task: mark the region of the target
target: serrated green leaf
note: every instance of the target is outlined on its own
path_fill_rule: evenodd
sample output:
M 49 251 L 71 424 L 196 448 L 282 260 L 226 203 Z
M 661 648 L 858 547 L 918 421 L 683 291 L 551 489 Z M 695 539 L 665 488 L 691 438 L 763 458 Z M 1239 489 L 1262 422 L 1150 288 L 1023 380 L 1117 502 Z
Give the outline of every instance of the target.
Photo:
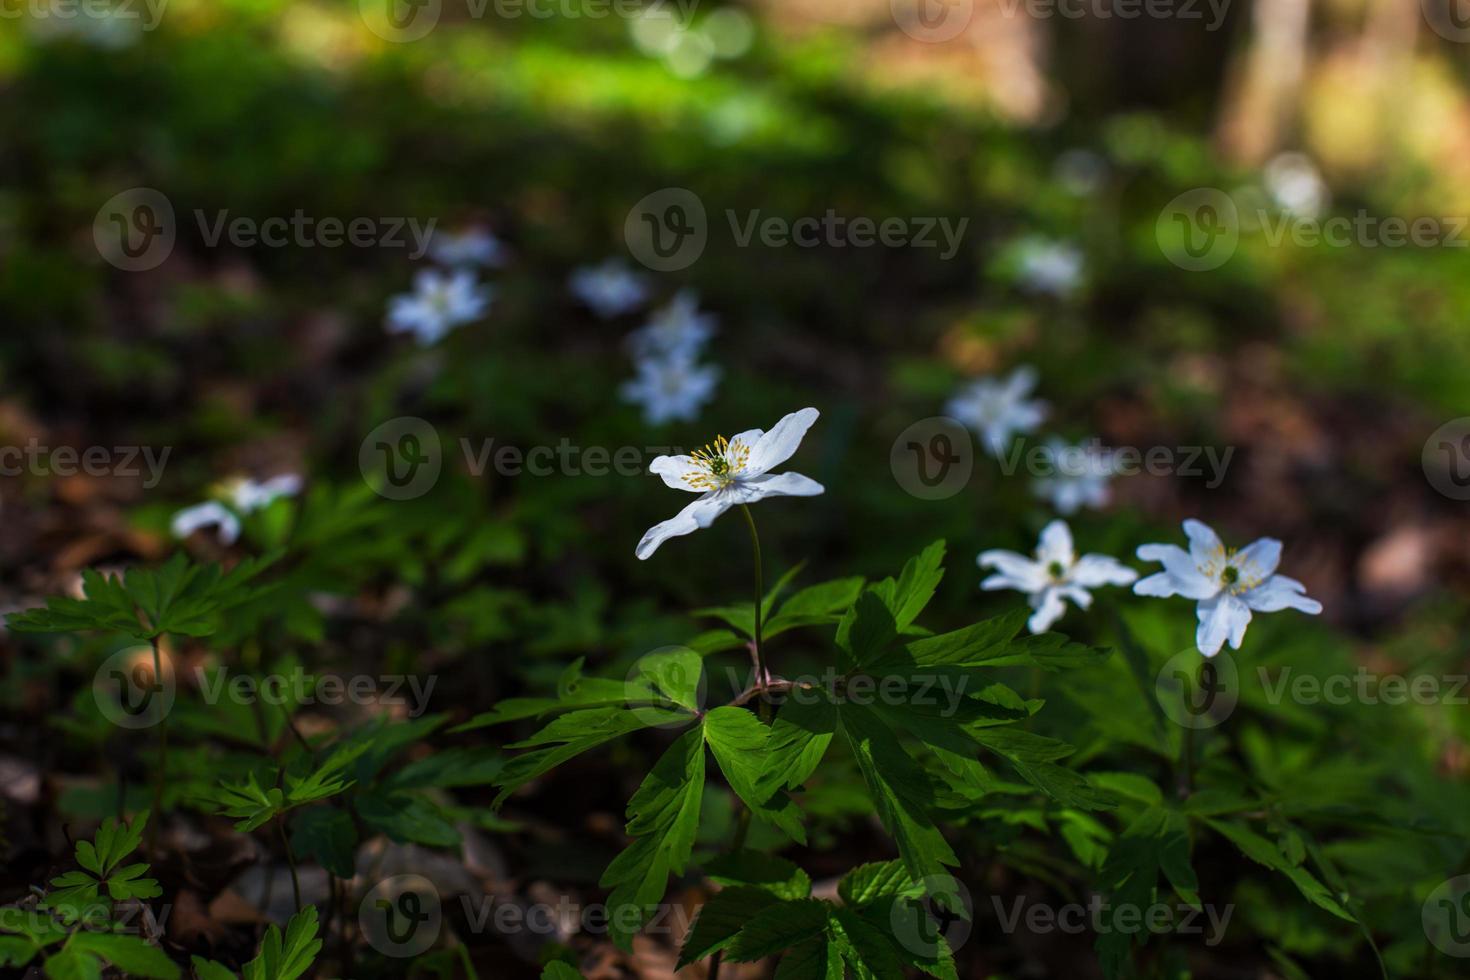
M 350 815 L 343 810 L 330 806 L 299 809 L 291 818 L 291 847 L 297 856 L 314 860 L 332 875 L 341 878 L 351 878 L 354 874 L 354 860 L 358 836 L 356 827 Z
M 791 861 L 772 855 L 746 849 L 722 854 L 704 864 L 704 872 L 709 879 L 724 886 L 748 886 L 762 889 L 782 899 L 795 899 L 809 897 L 811 890 L 811 880 L 807 873 Z
M 765 888 L 736 886 L 725 888 L 711 897 L 700 909 L 685 940 L 676 970 L 701 960 L 730 945 L 743 927 L 759 912 L 781 901 L 780 897 Z

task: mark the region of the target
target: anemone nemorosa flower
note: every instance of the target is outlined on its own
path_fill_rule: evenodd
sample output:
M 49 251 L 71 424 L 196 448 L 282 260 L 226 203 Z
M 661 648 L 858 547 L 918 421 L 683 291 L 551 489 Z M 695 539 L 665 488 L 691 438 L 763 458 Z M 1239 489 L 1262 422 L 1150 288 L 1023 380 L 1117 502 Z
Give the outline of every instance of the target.
M 1022 286 L 1033 292 L 1062 297 L 1074 292 L 1083 282 L 1084 262 L 1081 250 L 1069 243 L 1031 236 L 1016 243 L 1017 277 Z
M 235 508 L 242 513 L 250 513 L 268 506 L 280 497 L 293 496 L 301 491 L 302 483 L 301 476 L 294 474 L 283 474 L 259 482 L 247 478 L 238 480 L 228 485 L 228 494 Z
M 1033 481 L 1033 491 L 1063 515 L 1072 515 L 1082 507 L 1099 508 L 1106 506 L 1110 498 L 1110 482 L 1116 470 L 1112 452 L 1096 444 L 1069 445 L 1059 439 L 1050 439 L 1045 447 L 1051 471 Z
M 969 383 L 947 402 L 946 413 L 979 434 L 988 451 L 997 458 L 1003 454 L 1016 434 L 1032 432 L 1046 416 L 1046 402 L 1027 399 L 1037 380 L 1036 373 L 1030 367 L 1019 367 L 1006 379 L 982 378 Z
M 1071 532 L 1067 524 L 1058 518 L 1043 529 L 1033 558 L 1014 552 L 995 549 L 984 551 L 977 558 L 980 568 L 993 568 L 997 572 L 982 581 L 980 588 L 987 590 L 1012 589 L 1025 593 L 1034 612 L 1027 622 L 1031 633 L 1043 633 L 1065 613 L 1067 599 L 1084 610 L 1093 602 L 1089 589 L 1107 585 L 1129 585 L 1137 578 L 1137 573 L 1111 557 L 1098 554 L 1076 556 Z
M 697 292 L 685 289 L 678 292 L 665 306 L 654 312 L 646 325 L 635 331 L 628 337 L 629 347 L 636 358 L 684 355 L 697 356 L 714 333 L 716 319 L 713 314 L 699 312 Z
M 178 511 L 173 517 L 171 523 L 171 531 L 176 538 L 182 539 L 207 526 L 215 526 L 220 539 L 225 545 L 233 544 L 238 538 L 240 531 L 240 521 L 238 516 L 218 501 L 207 501 Z
M 505 248 L 498 238 L 484 228 L 472 227 L 457 233 L 435 232 L 430 240 L 428 255 L 434 262 L 453 268 L 465 268 L 474 266 L 497 267 L 505 263 Z
M 1164 569 L 1135 583 L 1134 592 L 1139 595 L 1161 597 L 1178 595 L 1198 601 L 1196 646 L 1207 658 L 1216 655 L 1227 640 L 1233 649 L 1239 649 L 1253 612 L 1273 612 L 1290 607 L 1315 616 L 1323 610 L 1321 604 L 1305 595 L 1305 587 L 1300 581 L 1274 573 L 1281 556 L 1282 542 L 1264 537 L 1239 550 L 1227 549 L 1215 532 L 1201 521 L 1190 519 L 1182 523 L 1190 544 L 1189 551 L 1170 544 L 1145 544 L 1136 549 L 1139 560 L 1161 562 Z
M 722 437 L 706 448 L 689 455 L 659 456 L 650 465 L 650 472 L 659 475 L 669 487 L 701 495 L 675 516 L 649 529 L 637 545 L 636 553 L 640 561 L 649 558 L 666 539 L 689 534 L 710 524 L 729 508 L 774 496 L 812 496 L 824 493 L 824 486 L 794 471 L 772 475 L 769 471 L 790 458 L 819 414 L 815 408 L 806 408 L 783 417 L 769 432 L 751 429 L 726 440 Z
M 721 373 L 719 367 L 696 364 L 691 354 L 680 353 L 666 356 L 645 357 L 636 363 L 637 376 L 621 386 L 620 393 L 624 400 L 641 405 L 646 424 L 659 425 L 672 421 L 694 421 L 704 406 L 714 395 Z
M 425 269 L 416 274 L 414 292 L 393 297 L 390 302 L 386 326 L 390 332 L 406 332 L 414 334 L 421 344 L 428 345 L 437 342 L 452 328 L 483 317 L 492 297 L 491 287 L 477 285 L 474 273 L 468 270 L 454 271 L 447 276 L 435 270 Z
M 649 291 L 644 279 L 630 271 L 626 263 L 612 258 L 597 266 L 579 268 L 571 276 L 569 285 L 574 296 L 603 318 L 611 318 L 631 311 L 644 303 Z

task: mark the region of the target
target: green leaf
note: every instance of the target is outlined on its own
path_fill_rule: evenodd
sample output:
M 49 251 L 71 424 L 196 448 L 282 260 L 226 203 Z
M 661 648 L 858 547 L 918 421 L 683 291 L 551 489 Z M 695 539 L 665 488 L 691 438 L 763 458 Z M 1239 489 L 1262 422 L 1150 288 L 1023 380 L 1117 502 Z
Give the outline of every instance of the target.
M 198 980 L 238 980 L 234 973 L 219 963 L 205 959 L 195 954 L 191 959 L 191 963 Z
M 753 914 L 726 950 L 728 958 L 737 962 L 751 962 L 779 953 L 807 940 L 824 934 L 827 926 L 829 905 L 814 898 L 784 902 L 766 907 Z
M 779 710 L 767 744 L 754 796 L 768 799 L 783 788 L 795 788 L 806 781 L 821 761 L 835 733 L 837 725 L 837 708 L 823 691 L 791 691 Z
M 758 783 L 766 756 L 766 747 L 772 731 L 750 711 L 734 706 L 720 706 L 707 713 L 702 727 L 707 741 L 723 773 L 737 795 L 755 815 L 775 824 L 798 841 L 805 841 L 799 813 L 788 797 L 779 792 L 765 800 L 761 800 Z
M 685 941 L 676 969 L 701 960 L 727 947 L 746 924 L 759 912 L 781 901 L 780 897 L 764 888 L 736 886 L 725 888 L 711 897 L 700 909 Z
M 748 886 L 762 889 L 781 899 L 796 899 L 808 897 L 811 891 L 811 880 L 807 873 L 794 863 L 783 858 L 746 849 L 724 853 L 705 863 L 704 868 L 706 876 L 716 883 L 726 886 Z
M 279 927 L 273 925 L 268 928 L 258 956 L 244 965 L 243 980 L 297 980 L 311 967 L 323 944 L 317 937 L 318 927 L 318 914 L 315 906 L 308 906 L 290 918 L 283 940 Z
M 906 630 L 928 604 L 944 574 L 943 563 L 946 547 L 945 542 L 941 539 L 930 544 L 917 556 L 906 563 L 894 589 L 891 607 L 895 623 L 900 631 Z
M 836 645 L 847 654 L 853 664 L 864 666 L 878 661 L 881 655 L 896 637 L 898 628 L 892 611 L 874 588 L 870 587 L 862 593 L 837 625 Z
M 847 905 L 860 909 L 884 900 L 923 894 L 921 886 L 915 882 L 902 861 L 889 861 L 862 865 L 850 870 L 838 883 L 838 894 Z
M 82 931 L 73 934 L 67 948 L 84 951 L 104 960 L 128 975 L 156 980 L 177 980 L 182 971 L 160 949 L 135 936 L 100 932 Z
M 700 711 L 699 690 L 703 672 L 703 659 L 687 647 L 649 654 L 639 660 L 638 667 L 643 676 L 661 693 L 672 702 L 693 712 Z
M 842 705 L 840 713 L 841 728 L 851 747 L 881 822 L 896 842 L 901 856 L 910 873 L 915 879 L 944 874 L 944 866 L 958 864 L 958 859 L 934 823 L 929 812 L 935 802 L 934 786 L 929 777 L 914 759 L 905 752 L 894 733 L 868 709 L 852 703 Z
M 579 754 L 620 736 L 655 725 L 689 720 L 690 716 L 677 712 L 648 707 L 635 710 L 607 707 L 574 711 L 556 718 L 532 737 L 507 747 L 537 749 L 509 759 L 495 780 L 499 792 L 492 806 L 498 808 L 509 795 L 524 784 Z
M 1266 838 L 1257 834 L 1242 823 L 1207 818 L 1204 822 L 1232 842 L 1248 858 L 1282 874 L 1289 879 L 1309 902 L 1343 920 L 1356 923 L 1357 919 L 1339 903 L 1326 886 L 1305 868 L 1292 864 L 1276 845 Z
M 291 846 L 297 856 L 312 859 L 331 874 L 340 878 L 351 878 L 354 874 L 354 860 L 358 836 L 355 824 L 346 811 L 330 806 L 299 809 L 291 819 Z
M 843 980 L 844 968 L 841 953 L 826 940 L 824 936 L 806 940 L 792 947 L 780 961 L 775 976 L 775 980 Z
M 584 980 L 583 975 L 570 965 L 561 961 L 552 961 L 545 966 L 541 975 L 541 980 Z
M 1150 807 L 1140 813 L 1115 841 L 1100 872 L 1101 883 L 1110 894 L 1110 904 L 1115 908 L 1146 908 L 1154 903 L 1154 891 L 1160 872 L 1164 873 L 1186 901 L 1198 907 L 1197 881 L 1189 859 L 1190 844 L 1187 821 L 1179 812 L 1163 807 Z M 1136 940 L 1141 946 L 1148 938 L 1148 931 L 1140 931 L 1134 936 L 1116 927 L 1114 923 L 1107 923 L 1108 928 L 1099 932 L 1095 945 L 1104 974 L 1112 979 L 1125 975 L 1131 948 Z
M 640 926 L 665 893 L 669 874 L 685 871 L 697 831 L 705 774 L 704 735 L 698 728 L 685 732 L 665 751 L 628 803 L 627 833 L 636 840 L 614 859 L 601 877 L 600 886 L 613 889 L 608 901 L 611 938 L 623 949 L 631 949 L 633 917 Z M 629 908 L 637 910 L 636 917 L 626 913 Z
M 400 843 L 415 843 L 436 847 L 457 847 L 461 842 L 460 833 L 422 795 L 407 793 L 386 793 L 374 791 L 358 796 L 355 801 L 356 810 L 366 824 Z

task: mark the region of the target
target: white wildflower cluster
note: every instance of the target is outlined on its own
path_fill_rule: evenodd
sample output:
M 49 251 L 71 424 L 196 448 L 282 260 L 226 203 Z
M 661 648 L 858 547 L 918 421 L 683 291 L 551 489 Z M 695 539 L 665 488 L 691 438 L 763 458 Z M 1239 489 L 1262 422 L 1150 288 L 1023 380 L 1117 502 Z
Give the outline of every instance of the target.
M 505 263 L 505 248 L 495 236 L 483 228 L 472 227 L 457 233 L 434 232 L 427 254 L 440 268 L 420 270 L 415 276 L 413 292 L 393 296 L 390 302 L 385 326 L 391 333 L 411 333 L 424 347 L 436 343 L 454 328 L 481 318 L 487 311 L 493 296 L 493 287 L 477 282 L 478 269 L 499 267 Z
M 946 413 L 975 432 L 988 452 L 999 460 L 1007 453 L 1017 435 L 1034 433 L 1048 416 L 1047 402 L 1030 397 L 1038 379 L 1035 370 L 1023 365 L 1004 378 L 983 377 L 966 384 L 946 405 Z M 1074 445 L 1053 436 L 1043 446 L 1047 468 L 1033 483 L 1033 490 L 1062 514 L 1070 515 L 1083 507 L 1102 508 L 1110 501 L 1110 481 L 1117 468 L 1112 453 L 1094 440 Z
M 660 425 L 675 421 L 694 421 L 715 393 L 721 373 L 719 367 L 699 362 L 707 343 L 716 331 L 714 315 L 700 311 L 697 293 L 688 289 L 679 291 L 664 306 L 652 312 L 646 323 L 628 336 L 627 345 L 634 362 L 635 376 L 620 387 L 621 398 L 641 407 L 646 424 Z M 631 312 L 647 300 L 648 290 L 644 280 L 630 272 L 624 264 L 611 260 L 600 266 L 578 270 L 572 277 L 571 288 L 575 295 L 598 315 L 607 318 Z
M 277 499 L 298 494 L 302 487 L 301 477 L 295 474 L 283 474 L 261 481 L 245 478 L 237 478 L 219 485 L 214 498 L 178 511 L 172 518 L 171 529 L 174 536 L 183 539 L 206 527 L 214 527 L 220 541 L 226 545 L 233 544 L 240 535 L 242 517 L 266 508 Z

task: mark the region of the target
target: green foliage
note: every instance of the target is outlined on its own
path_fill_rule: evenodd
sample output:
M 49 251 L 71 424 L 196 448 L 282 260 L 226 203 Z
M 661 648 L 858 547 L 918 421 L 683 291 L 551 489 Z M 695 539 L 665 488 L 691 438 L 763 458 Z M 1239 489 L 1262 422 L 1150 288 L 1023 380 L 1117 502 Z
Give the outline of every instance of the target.
M 318 914 L 315 907 L 309 906 L 292 916 L 283 935 L 279 927 L 273 924 L 267 928 L 256 957 L 244 964 L 242 976 L 238 978 L 225 966 L 196 955 L 190 960 L 199 980 L 297 980 L 310 970 L 324 944 L 318 937 Z
M 190 636 L 208 636 L 217 630 L 220 616 L 232 608 L 260 597 L 269 586 L 254 581 L 273 562 L 272 558 L 244 560 L 226 573 L 218 564 L 195 565 L 180 551 L 157 570 L 134 568 L 120 576 L 110 576 L 89 569 L 83 573 L 83 598 L 51 597 L 45 607 L 7 616 L 8 628 L 20 632 L 62 632 L 97 631 L 128 634 L 138 639 L 151 640 L 167 633 Z

